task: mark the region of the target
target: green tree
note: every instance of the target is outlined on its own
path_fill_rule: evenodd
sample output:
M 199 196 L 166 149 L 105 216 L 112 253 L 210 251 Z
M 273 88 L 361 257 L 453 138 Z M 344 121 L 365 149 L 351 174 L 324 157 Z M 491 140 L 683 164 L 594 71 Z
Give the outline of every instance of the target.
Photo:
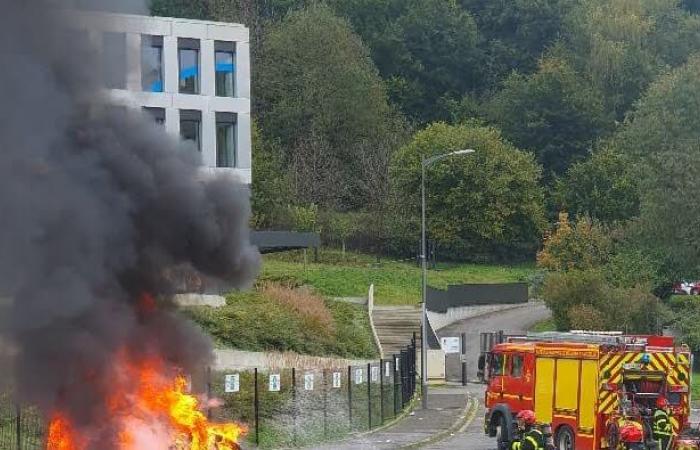
M 584 215 L 608 224 L 624 221 L 636 217 L 639 213 L 639 184 L 632 167 L 632 161 L 627 157 L 609 148 L 604 148 L 593 153 L 590 158 L 573 164 L 567 171 L 564 177 L 556 181 L 555 195 L 558 209 L 567 211 L 575 216 Z
M 609 236 L 609 231 L 598 223 L 585 216 L 581 216 L 572 225 L 568 219 L 568 214 L 561 213 L 554 233 L 545 240 L 544 246 L 537 256 L 538 267 L 554 271 L 582 270 L 599 268 L 609 261 L 612 251 L 612 242 Z
M 640 181 L 641 200 L 640 231 L 637 244 L 645 253 L 656 256 L 669 283 L 684 277 L 696 276 L 700 268 L 700 254 L 697 250 L 700 234 L 698 219 L 700 215 L 700 205 L 694 200 L 700 197 L 700 179 L 694 173 L 696 168 L 700 167 L 700 81 L 700 57 L 692 57 L 688 63 L 656 81 L 636 106 L 629 119 L 610 144 L 618 151 L 632 158 L 635 164 L 635 175 Z
M 489 117 L 502 128 L 504 136 L 519 147 L 533 151 L 544 168 L 546 176 L 563 173 L 571 163 L 583 158 L 590 149 L 595 139 L 603 134 L 611 126 L 611 121 L 607 119 L 602 98 L 594 89 L 590 88 L 571 66 L 561 57 L 555 56 L 542 59 L 537 72 L 528 76 L 514 74 L 506 80 L 502 91 L 495 95 L 489 106 Z
M 412 237 L 417 235 L 420 211 L 421 158 L 472 147 L 476 152 L 472 155 L 457 157 L 430 166 L 427 175 L 427 196 L 430 237 L 447 249 L 450 257 L 467 258 L 473 251 L 493 254 L 500 249 L 533 251 L 544 227 L 543 192 L 539 185 L 540 169 L 530 154 L 519 150 L 503 139 L 496 129 L 473 123 L 458 126 L 436 123 L 415 134 L 411 142 L 399 150 L 393 159 L 391 172 L 394 189 L 398 198 L 397 214 L 405 232 Z
M 350 208 L 364 206 L 368 201 L 368 192 L 362 188 L 368 184 L 369 170 L 378 173 L 385 172 L 393 137 L 402 126 L 388 103 L 384 86 L 359 38 L 354 34 L 346 21 L 334 15 L 327 6 L 313 5 L 292 13 L 286 19 L 271 29 L 265 37 L 259 69 L 260 76 L 255 79 L 257 110 L 265 137 L 278 142 L 283 150 L 284 162 L 292 173 L 295 194 L 300 202 L 313 203 L 328 207 Z
M 484 56 L 480 69 L 486 72 L 486 80 L 489 85 L 494 85 L 513 70 L 523 73 L 528 73 L 536 70 L 538 62 L 544 51 L 556 41 L 561 34 L 566 12 L 577 0 L 510 0 L 506 8 L 502 2 L 495 2 L 491 0 L 459 0 L 460 5 L 472 14 L 478 26 L 479 46 Z
M 258 127 L 254 124 L 253 128 L 252 171 L 252 205 L 254 225 L 257 229 L 270 229 L 285 226 L 288 218 L 286 207 L 293 202 L 290 178 L 283 165 L 281 151 L 279 147 L 265 141 Z
M 576 58 L 576 66 L 582 69 L 604 95 L 607 105 L 621 119 L 650 83 L 669 66 L 673 67 L 683 64 L 692 53 L 700 49 L 700 20 L 681 8 L 678 0 L 639 1 L 635 0 L 581 0 L 576 7 L 571 9 L 568 19 L 567 40 Z

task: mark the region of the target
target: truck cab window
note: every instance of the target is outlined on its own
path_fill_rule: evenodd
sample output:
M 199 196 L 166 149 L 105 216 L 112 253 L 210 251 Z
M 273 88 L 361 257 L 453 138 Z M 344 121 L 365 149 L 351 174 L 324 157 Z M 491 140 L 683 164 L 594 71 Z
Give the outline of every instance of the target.
M 504 374 L 505 362 L 505 355 L 501 354 L 492 354 L 490 360 L 490 365 L 489 363 L 490 371 L 490 377 L 497 376 L 501 376 Z
M 510 359 L 511 360 L 510 369 L 510 376 L 516 378 L 521 378 L 523 371 L 523 364 L 524 360 L 522 355 L 512 355 Z

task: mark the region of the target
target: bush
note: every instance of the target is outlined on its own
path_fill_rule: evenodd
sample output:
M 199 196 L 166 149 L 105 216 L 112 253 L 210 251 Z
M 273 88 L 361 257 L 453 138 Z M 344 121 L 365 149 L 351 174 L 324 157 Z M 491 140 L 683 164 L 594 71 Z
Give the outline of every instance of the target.
M 543 296 L 546 303 L 552 311 L 554 320 L 558 329 L 563 331 L 576 328 L 606 331 L 614 330 L 630 333 L 655 333 L 659 331 L 660 320 L 665 314 L 664 308 L 660 300 L 643 288 L 617 288 L 608 283 L 603 273 L 595 270 L 573 271 L 548 274 L 543 290 Z
M 573 225 L 569 222 L 567 213 L 560 213 L 555 232 L 545 240 L 544 247 L 537 255 L 538 266 L 545 269 L 556 271 L 583 270 L 597 268 L 607 263 L 612 255 L 612 241 L 609 236 L 609 230 L 598 222 L 587 217 L 579 217 Z

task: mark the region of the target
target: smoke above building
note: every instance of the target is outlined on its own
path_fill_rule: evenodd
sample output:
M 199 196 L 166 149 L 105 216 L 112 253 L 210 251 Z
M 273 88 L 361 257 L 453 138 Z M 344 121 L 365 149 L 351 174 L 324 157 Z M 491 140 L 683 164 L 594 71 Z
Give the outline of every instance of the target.
M 127 354 L 132 361 L 155 357 L 188 373 L 206 365 L 211 357 L 210 340 L 168 306 L 178 280 L 171 274 L 183 269 L 221 280 L 233 287 L 249 287 L 259 267 L 259 255 L 249 242 L 249 189 L 226 175 L 202 175 L 198 154 L 136 113 L 112 107 L 103 93 L 99 51 L 70 26 L 70 14 L 49 0 L 0 0 L 3 13 L 0 17 L 0 96 L 3 100 L 0 117 L 0 295 L 9 305 L 0 323 L 0 344 L 14 348 L 12 361 L 0 360 L 0 374 L 10 374 L 19 401 L 39 407 L 47 420 L 58 409 L 86 439 L 84 449 L 116 450 L 116 430 L 108 404 L 113 381 L 121 376 L 115 356 Z M 144 12 L 144 3 L 99 0 L 80 6 L 123 12 Z

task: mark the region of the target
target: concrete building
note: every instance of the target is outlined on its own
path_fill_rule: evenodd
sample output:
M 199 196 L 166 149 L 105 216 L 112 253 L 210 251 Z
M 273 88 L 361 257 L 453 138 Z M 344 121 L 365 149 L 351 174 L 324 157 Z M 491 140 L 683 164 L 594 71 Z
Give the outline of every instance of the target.
M 75 26 L 100 48 L 104 63 L 106 88 L 116 104 L 142 109 L 171 133 L 193 143 L 201 153 L 204 165 L 212 170 L 230 170 L 247 183 L 251 183 L 251 123 L 249 30 L 244 25 L 158 17 L 71 11 Z

